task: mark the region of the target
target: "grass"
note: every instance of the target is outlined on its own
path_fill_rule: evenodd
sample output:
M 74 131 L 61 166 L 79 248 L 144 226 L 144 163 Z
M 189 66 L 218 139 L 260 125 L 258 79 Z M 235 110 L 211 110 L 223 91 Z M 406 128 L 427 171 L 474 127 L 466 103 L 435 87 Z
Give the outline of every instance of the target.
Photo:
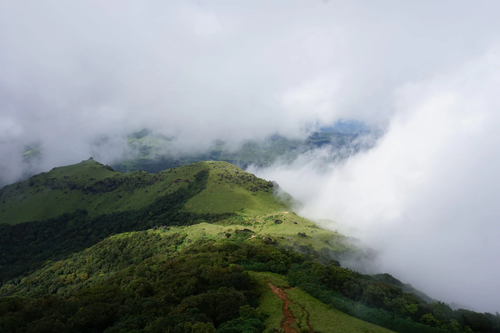
M 225 213 L 240 212 L 253 215 L 278 210 L 285 210 L 286 206 L 274 197 L 269 182 L 258 178 L 226 162 L 201 162 L 152 174 L 141 171 L 126 173 L 118 172 L 93 160 L 88 160 L 77 164 L 53 169 L 49 172 L 39 174 L 25 181 L 6 186 L 0 190 L 0 222 L 15 224 L 23 222 L 41 220 L 84 209 L 92 216 L 141 208 L 150 204 L 159 196 L 172 193 L 181 187 L 185 187 L 194 180 L 197 173 L 202 170 L 210 170 L 209 179 L 204 190 L 186 203 L 184 210 L 188 212 L 201 213 Z
M 204 162 L 209 165 L 210 169 L 209 177 L 206 188 L 198 195 L 188 201 L 185 206 L 186 211 L 197 213 L 218 213 L 239 212 L 254 215 L 258 215 L 266 213 L 270 211 L 283 210 L 288 209 L 285 205 L 281 203 L 272 195 L 273 191 L 272 186 L 269 182 L 259 178 L 227 162 Z
M 312 222 L 291 212 L 286 212 L 279 211 L 258 216 L 241 214 L 218 222 L 214 224 L 208 223 L 200 223 L 192 226 L 174 227 L 170 227 L 169 230 L 160 229 L 156 232 L 163 233 L 183 233 L 187 235 L 186 242 L 181 247 L 186 246 L 198 240 L 215 240 L 226 239 L 228 234 L 231 240 L 253 241 L 255 239 L 260 240 L 265 237 L 272 239 L 279 245 L 292 247 L 298 250 L 309 248 L 319 251 L 323 249 L 327 249 L 339 253 L 357 251 L 354 247 L 347 242 L 345 237 L 335 232 L 321 229 Z M 243 236 L 236 231 L 246 229 L 252 231 Z M 276 224 L 275 220 L 282 223 Z M 303 233 L 305 237 L 298 235 Z
M 334 309 L 326 305 L 308 294 L 299 288 L 284 289 L 290 301 L 289 307 L 296 319 L 295 326 L 298 331 L 302 328 L 308 328 L 307 321 L 309 315 L 309 322 L 315 332 L 330 333 L 389 333 L 394 332 L 389 330 L 355 318 Z M 258 283 L 261 295 L 259 309 L 267 318 L 264 322 L 266 326 L 266 332 L 273 332 L 275 328 L 279 328 L 284 318 L 282 310 L 282 301 L 272 292 L 267 284 L 268 281 L 280 288 L 285 288 L 289 287 L 286 277 L 277 274 L 265 272 L 249 272 L 250 276 Z
M 327 332 L 338 333 L 342 332 L 349 333 L 387 333 L 394 332 L 389 330 L 361 320 L 345 314 L 326 305 L 308 294 L 300 288 L 284 290 L 290 300 L 295 306 L 290 308 L 292 312 L 298 318 L 305 318 L 304 311 L 309 312 L 309 322 L 316 332 Z M 304 319 L 300 323 L 302 328 L 304 325 Z
M 0 194 L 0 221 L 12 224 L 45 219 L 72 212 L 78 209 L 85 209 L 92 215 L 97 215 L 140 208 L 153 202 L 157 196 L 170 193 L 182 186 L 188 186 L 184 179 L 193 180 L 195 173 L 191 173 L 180 180 L 176 172 L 157 174 L 149 174 L 141 171 L 128 174 L 113 171 L 112 169 L 93 160 L 88 160 L 77 164 L 53 169 L 49 172 L 39 174 L 25 181 L 4 187 Z
M 259 216 L 249 216 L 241 215 L 225 220 L 218 222 L 219 224 L 244 227 L 250 225 L 257 235 L 270 238 L 275 241 L 280 245 L 286 245 L 294 247 L 309 247 L 318 250 L 325 248 L 340 252 L 353 250 L 353 247 L 344 236 L 338 233 L 322 229 L 312 222 L 295 214 L 296 213 L 285 211 L 277 211 Z

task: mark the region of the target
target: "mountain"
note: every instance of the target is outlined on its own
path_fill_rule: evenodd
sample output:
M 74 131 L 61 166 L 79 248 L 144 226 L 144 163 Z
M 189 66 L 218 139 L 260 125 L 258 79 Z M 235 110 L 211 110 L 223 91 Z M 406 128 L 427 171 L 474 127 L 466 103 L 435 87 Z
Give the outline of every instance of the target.
M 388 274 L 368 275 L 358 273 L 340 265 L 344 258 L 364 257 L 363 251 L 353 246 L 348 237 L 323 229 L 293 212 L 294 201 L 274 183 L 256 177 L 226 162 L 201 162 L 153 174 L 138 172 L 123 174 L 92 159 L 74 165 L 58 168 L 1 189 L 2 223 L 0 229 L 0 332 L 277 332 L 496 332 L 500 332 L 500 316 L 453 309 L 441 302 L 434 301 Z
M 165 170 L 208 160 L 217 161 L 226 161 L 244 169 L 251 165 L 268 166 L 276 162 L 289 163 L 297 159 L 300 154 L 319 148 L 326 148 L 332 150 L 327 162 L 337 161 L 362 150 L 368 149 L 375 143 L 374 139 L 381 135 L 360 122 L 350 120 L 338 122 L 330 126 L 320 128 L 303 139 L 292 139 L 275 134 L 261 140 L 247 140 L 236 148 L 221 140 L 215 140 L 209 148 L 196 151 L 186 152 L 177 138 L 154 132 L 148 129 L 128 134 L 124 137 L 112 137 L 104 134 L 93 140 L 89 147 L 90 151 L 94 151 L 101 158 L 109 160 L 109 156 L 98 154 L 111 150 L 122 157 L 115 156 L 111 167 L 117 171 L 126 172 L 143 171 L 155 173 Z M 43 163 L 45 158 L 44 147 L 41 142 L 35 142 L 24 147 L 20 152 L 21 163 L 16 167 L 23 172 L 17 180 L 21 181 L 33 176 Z M 0 187 L 10 184 L 13 180 L 3 178 L 0 173 Z
M 172 169 L 153 174 L 142 172 L 123 173 L 115 171 L 110 167 L 90 159 L 77 164 L 64 167 L 55 168 L 48 172 L 34 176 L 25 181 L 6 186 L 0 190 L 0 221 L 10 224 L 47 219 L 82 209 L 86 210 L 91 216 L 144 208 L 154 202 L 156 198 L 166 195 L 170 195 L 196 181 L 196 175 L 202 172 L 207 172 L 201 191 L 188 201 L 184 207 L 185 211 L 209 213 L 233 213 L 237 211 L 253 214 L 285 209 L 284 204 L 278 203 L 273 194 L 273 184 L 258 178 L 226 162 L 200 162 L 182 168 Z

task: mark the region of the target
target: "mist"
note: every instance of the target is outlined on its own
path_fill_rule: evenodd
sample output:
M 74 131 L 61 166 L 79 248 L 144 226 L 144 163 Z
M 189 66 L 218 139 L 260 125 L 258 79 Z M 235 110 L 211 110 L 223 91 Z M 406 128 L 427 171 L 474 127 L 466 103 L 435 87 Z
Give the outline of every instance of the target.
M 187 153 L 201 151 L 220 138 L 234 147 L 244 142 L 277 134 L 290 138 L 303 138 L 316 129 L 343 119 L 356 119 L 385 134 L 376 140 L 375 146 L 334 164 L 327 148 L 305 153 L 291 164 L 278 163 L 266 169 L 251 169 L 259 176 L 277 181 L 287 192 L 304 203 L 301 215 L 338 222 L 323 226 L 337 229 L 339 225 L 379 251 L 379 267 L 439 299 L 470 305 L 480 311 L 499 311 L 500 302 L 493 297 L 500 294 L 499 273 L 494 260 L 500 249 L 495 239 L 499 230 L 497 205 L 499 140 L 498 129 L 499 40 L 498 1 L 410 1 L 278 1 L 270 2 L 196 1 L 181 2 L 116 0 L 102 1 L 57 1 L 31 2 L 0 0 L 0 183 L 14 182 L 28 173 L 46 171 L 57 166 L 76 163 L 91 156 L 108 165 L 130 154 L 125 135 L 145 128 L 174 138 L 175 150 Z M 23 161 L 22 155 L 28 145 L 41 145 L 41 159 L 31 166 Z
M 497 237 L 500 231 L 500 208 L 497 203 L 499 185 L 500 151 L 498 131 L 500 124 L 499 106 L 500 102 L 496 89 L 500 83 L 500 53 L 494 49 L 449 74 L 401 87 L 393 96 L 396 111 L 391 120 L 384 136 L 377 141 L 375 147 L 352 156 L 340 164 L 324 165 L 324 151 L 311 152 L 291 165 L 275 165 L 268 168 L 250 170 L 266 178 L 278 180 L 281 186 L 305 205 L 300 211 L 302 215 L 319 220 L 325 228 L 342 230 L 361 239 L 379 252 L 377 269 L 381 272 L 389 272 L 438 299 L 470 306 L 477 310 L 494 312 L 500 309 L 499 292 L 500 270 L 495 265 L 500 249 Z M 320 221 L 329 218 L 337 223 Z

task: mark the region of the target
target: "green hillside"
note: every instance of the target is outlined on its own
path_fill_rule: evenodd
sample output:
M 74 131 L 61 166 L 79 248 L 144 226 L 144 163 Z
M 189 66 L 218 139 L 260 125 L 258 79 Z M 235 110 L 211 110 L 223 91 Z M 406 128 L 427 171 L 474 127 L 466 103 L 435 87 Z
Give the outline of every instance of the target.
M 288 251 L 265 242 L 261 236 L 252 237 L 254 233 L 243 235 L 235 230 L 227 237 L 228 227 L 220 226 L 199 225 L 177 229 L 136 232 L 113 236 L 88 249 L 72 255 L 66 260 L 46 263 L 45 267 L 24 277 L 18 284 L 6 283 L 0 289 L 0 328 L 7 332 L 23 332 L 36 328 L 42 330 L 47 327 L 56 327 L 58 332 L 81 331 L 131 332 L 135 330 L 146 332 L 185 332 L 189 328 L 188 332 L 215 332 L 215 327 L 221 332 L 272 332 L 280 327 L 282 318 L 280 299 L 276 297 L 268 286 L 269 281 L 278 286 L 290 286 L 286 273 L 293 261 L 299 264 L 309 257 L 297 254 L 294 259 L 287 258 Z M 298 331 L 303 327 L 318 327 L 323 332 L 366 332 L 392 332 L 339 312 L 315 299 L 298 288 L 288 292 L 293 303 L 292 316 L 297 319 L 293 327 Z M 253 268 L 258 262 L 265 268 L 258 272 Z M 207 233 L 201 238 L 196 236 L 202 230 Z M 276 256 L 282 257 L 285 262 L 276 262 Z M 310 314 L 310 320 L 306 320 L 305 313 Z M 1 317 L 2 312 L 10 315 Z M 211 304 L 218 305 L 211 310 Z
M 399 332 L 403 333 L 472 332 L 500 332 L 500 315 L 452 309 L 442 302 L 436 302 L 388 274 L 365 275 L 340 266 L 342 258 L 363 256 L 363 251 L 353 246 L 348 237 L 322 229 L 312 222 L 295 214 L 290 207 L 291 197 L 282 203 L 275 195 L 279 189 L 275 183 L 260 179 L 226 162 L 201 162 L 153 174 L 138 172 L 123 174 L 92 160 L 73 165 L 58 168 L 1 189 L 2 221 L 0 225 L 0 332 L 103 332 L 107 333 L 144 332 L 224 332 Z
M 246 220 L 243 224 L 223 225 L 229 221 L 214 225 L 201 224 L 186 227 L 166 228 L 119 234 L 108 238 L 89 248 L 57 261 L 47 261 L 43 267 L 18 279 L 7 281 L 0 289 L 0 331 L 5 332 L 37 332 L 56 327 L 58 332 L 216 332 L 275 332 L 288 323 L 289 332 L 430 332 L 471 332 L 468 325 L 490 325 L 489 318 L 482 314 L 475 314 L 476 318 L 464 316 L 461 312 L 452 310 L 443 303 L 429 304 L 412 294 L 403 293 L 401 289 L 382 282 L 374 277 L 357 273 L 341 267 L 333 260 L 325 260 L 326 252 L 302 245 L 305 250 L 297 251 L 285 242 L 275 244 L 253 230 L 260 224 L 249 226 Z M 277 295 L 284 294 L 288 300 L 289 313 L 282 312 L 283 298 Z M 263 230 L 266 234 L 274 227 L 269 223 Z M 303 228 L 312 231 L 304 220 Z
M 226 162 L 202 162 L 153 174 L 140 171 L 129 173 L 118 172 L 93 160 L 88 160 L 77 164 L 53 169 L 51 171 L 34 176 L 25 181 L 6 186 L 0 192 L 0 222 L 11 224 L 24 222 L 42 220 L 83 209 L 93 216 L 139 209 L 150 204 L 160 196 L 171 194 L 195 180 L 196 174 L 203 170 L 208 171 L 208 181 L 203 190 L 186 204 L 186 211 L 209 213 L 226 213 L 243 212 L 247 214 L 258 214 L 270 211 L 281 210 L 287 208 L 275 200 L 271 183 L 258 178 Z

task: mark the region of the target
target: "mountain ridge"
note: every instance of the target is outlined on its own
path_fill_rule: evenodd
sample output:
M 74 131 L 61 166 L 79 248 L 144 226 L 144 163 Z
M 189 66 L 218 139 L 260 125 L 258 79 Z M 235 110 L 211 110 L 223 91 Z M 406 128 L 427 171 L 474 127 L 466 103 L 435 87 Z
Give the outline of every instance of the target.
M 226 162 L 201 162 L 152 174 L 142 171 L 123 173 L 114 170 L 110 167 L 93 160 L 87 160 L 77 164 L 52 169 L 51 171 L 33 176 L 25 181 L 6 186 L 0 190 L 0 222 L 12 224 L 52 218 L 65 213 L 71 213 L 79 209 L 84 209 L 94 216 L 101 214 L 117 212 L 145 207 L 159 196 L 170 194 L 194 181 L 195 174 L 202 170 L 209 170 L 207 188 L 201 191 L 201 198 L 187 204 L 186 210 L 194 210 L 201 204 L 206 204 L 201 210 L 210 213 L 225 213 L 237 211 L 259 212 L 271 210 L 287 209 L 284 205 L 277 202 L 272 196 L 273 186 L 271 182 L 264 181 Z
M 0 222 L 0 332 L 102 332 L 111 333 L 134 332 L 271 332 L 282 329 L 298 332 L 399 332 L 410 333 L 465 332 L 500 332 L 500 315 L 482 314 L 462 309 L 453 310 L 446 304 L 434 301 L 388 274 L 365 275 L 340 266 L 343 256 L 363 257 L 363 251 L 353 245 L 348 237 L 324 229 L 292 212 L 293 199 L 280 190 L 276 183 L 261 179 L 225 162 L 206 161 L 152 175 L 144 172 L 124 175 L 91 159 L 75 165 L 58 168 L 3 189 L 0 198 L 12 206 L 12 211 L 33 208 L 22 198 L 32 195 L 44 204 L 65 190 L 85 196 L 81 207 L 61 205 L 60 215 L 40 220 L 10 224 Z M 105 193 L 116 197 L 108 212 L 96 209 L 88 199 Z M 289 305 L 285 328 L 281 302 L 276 293 Z

